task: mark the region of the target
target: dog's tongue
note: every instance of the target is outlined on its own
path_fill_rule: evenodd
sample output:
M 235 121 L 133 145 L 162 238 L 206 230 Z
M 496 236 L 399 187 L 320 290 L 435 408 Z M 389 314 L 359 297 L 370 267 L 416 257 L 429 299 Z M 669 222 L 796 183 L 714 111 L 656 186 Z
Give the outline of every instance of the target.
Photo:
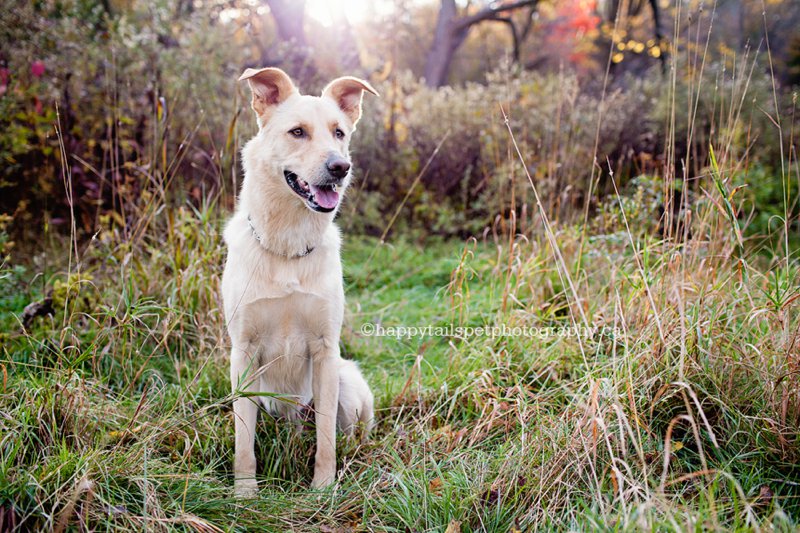
M 312 186 L 315 202 L 323 208 L 330 209 L 335 208 L 339 200 L 339 193 L 330 189 L 324 189 Z

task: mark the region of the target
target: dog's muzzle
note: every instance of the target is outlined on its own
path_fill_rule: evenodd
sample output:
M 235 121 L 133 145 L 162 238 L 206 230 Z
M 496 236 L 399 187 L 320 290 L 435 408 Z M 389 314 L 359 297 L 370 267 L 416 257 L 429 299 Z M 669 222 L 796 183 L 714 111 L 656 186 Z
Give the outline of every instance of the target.
M 293 191 L 306 201 L 306 205 L 311 209 L 318 212 L 325 213 L 331 212 L 338 206 L 340 195 L 338 190 L 347 174 L 349 170 L 349 164 L 347 164 L 347 168 L 341 177 L 336 176 L 320 184 L 311 184 L 301 179 L 294 173 L 288 170 L 284 170 L 284 176 L 287 183 Z

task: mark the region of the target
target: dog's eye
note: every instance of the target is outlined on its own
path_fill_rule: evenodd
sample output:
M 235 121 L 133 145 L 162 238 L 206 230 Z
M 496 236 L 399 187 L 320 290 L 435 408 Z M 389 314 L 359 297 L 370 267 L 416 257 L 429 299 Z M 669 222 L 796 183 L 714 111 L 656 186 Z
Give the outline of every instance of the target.
M 293 129 L 289 131 L 289 134 L 297 138 L 301 138 L 305 136 L 305 132 L 303 128 L 299 127 Z
M 342 129 L 336 128 L 334 132 L 335 137 L 338 139 L 342 139 L 345 137 L 345 133 L 341 130 Z

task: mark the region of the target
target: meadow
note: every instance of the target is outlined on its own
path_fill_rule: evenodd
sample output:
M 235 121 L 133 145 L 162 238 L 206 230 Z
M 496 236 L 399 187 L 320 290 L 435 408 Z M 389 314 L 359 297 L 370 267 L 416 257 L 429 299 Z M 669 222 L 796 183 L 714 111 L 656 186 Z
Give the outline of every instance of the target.
M 509 236 L 466 241 L 390 239 L 348 236 L 343 254 L 348 302 L 342 352 L 360 363 L 378 399 L 377 427 L 366 443 L 340 441 L 341 469 L 337 486 L 321 493 L 307 490 L 313 464 L 313 431 L 296 432 L 262 415 L 257 450 L 263 489 L 257 501 L 238 501 L 232 498 L 232 416 L 224 324 L 217 288 L 224 256 L 220 230 L 224 214 L 214 205 L 154 210 L 132 238 L 113 230 L 101 231 L 83 248 L 38 255 L 45 276 L 29 280 L 31 266 L 3 265 L 2 499 L 4 527 L 55 529 L 136 529 L 352 531 L 503 531 L 537 529 L 795 529 L 800 508 L 798 369 L 798 266 L 740 251 L 733 222 L 711 202 L 694 221 L 691 240 L 670 240 L 632 229 L 620 204 L 608 207 L 618 218 L 601 235 L 577 225 L 539 227 L 527 238 Z M 365 324 L 393 327 L 537 327 L 535 334 L 437 336 L 373 336 Z M 46 296 L 53 313 L 23 321 L 21 307 Z

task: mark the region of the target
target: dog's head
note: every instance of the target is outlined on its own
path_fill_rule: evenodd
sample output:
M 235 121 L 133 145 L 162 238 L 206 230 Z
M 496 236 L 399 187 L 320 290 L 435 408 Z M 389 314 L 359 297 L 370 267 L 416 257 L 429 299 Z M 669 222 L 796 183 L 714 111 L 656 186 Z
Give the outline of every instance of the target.
M 342 194 L 350 182 L 350 169 L 349 144 L 351 136 L 360 117 L 363 92 L 377 93 L 368 82 L 352 77 L 343 77 L 330 82 L 320 97 L 301 95 L 287 74 L 278 68 L 246 69 L 239 79 L 248 81 L 252 94 L 252 107 L 257 117 L 259 132 L 254 140 L 259 159 L 268 161 L 273 171 L 257 178 L 281 181 L 287 195 L 316 212 L 328 213 L 337 209 Z

